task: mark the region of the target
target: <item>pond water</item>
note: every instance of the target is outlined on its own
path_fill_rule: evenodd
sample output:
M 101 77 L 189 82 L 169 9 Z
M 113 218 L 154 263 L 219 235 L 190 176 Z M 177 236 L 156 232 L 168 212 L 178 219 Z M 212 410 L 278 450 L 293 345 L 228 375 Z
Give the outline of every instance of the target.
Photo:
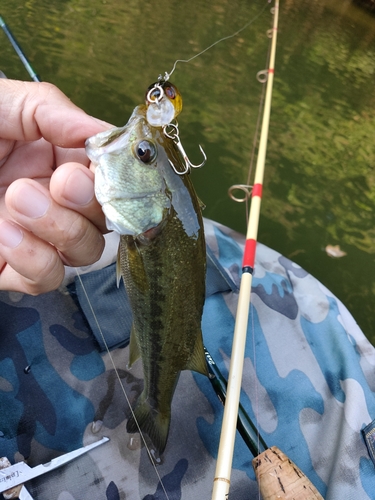
M 272 26 L 271 5 L 264 0 L 218 0 L 214 2 L 163 0 L 157 2 L 104 0 L 8 0 L 2 4 L 0 13 L 15 35 L 41 78 L 55 84 L 87 112 L 117 125 L 124 125 L 135 105 L 142 102 L 145 90 L 162 73 L 170 71 L 176 59 L 187 59 L 219 39 L 235 32 L 251 19 L 255 20 L 236 37 L 222 42 L 188 64 L 179 63 L 171 81 L 179 87 L 184 99 L 184 108 L 179 120 L 182 141 L 192 161 L 198 163 L 200 158 L 198 144 L 202 145 L 209 158 L 204 168 L 193 173 L 193 180 L 199 195 L 206 205 L 205 215 L 244 233 L 246 229 L 245 206 L 229 200 L 227 192 L 231 184 L 246 183 L 262 88 L 255 74 L 265 68 L 269 43 L 266 31 Z M 344 302 L 370 340 L 375 343 L 374 281 L 375 229 L 375 113 L 375 16 L 349 0 L 281 0 L 273 99 L 259 240 L 290 258 L 314 275 Z M 9 78 L 30 79 L 5 36 L 0 32 L 0 68 Z M 324 250 L 327 245 L 338 245 L 347 255 L 336 259 L 328 256 Z

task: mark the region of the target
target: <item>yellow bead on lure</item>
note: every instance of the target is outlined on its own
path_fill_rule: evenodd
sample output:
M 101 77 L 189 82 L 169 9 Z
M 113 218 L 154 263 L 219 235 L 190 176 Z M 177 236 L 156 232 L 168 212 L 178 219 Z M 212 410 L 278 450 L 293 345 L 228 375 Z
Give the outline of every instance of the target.
M 140 356 L 142 360 L 144 376 L 144 388 L 134 407 L 135 420 L 132 416 L 127 423 L 128 432 L 138 431 L 135 419 L 143 432 L 147 433 L 160 454 L 166 447 L 171 415 L 171 402 L 180 371 L 190 369 L 208 375 L 204 353 L 201 330 L 201 321 L 205 292 L 205 265 L 206 259 L 204 235 L 200 204 L 188 175 L 177 175 L 185 169 L 173 141 L 163 133 L 162 129 L 150 125 L 146 117 L 147 107 L 143 105 L 136 107 L 127 125 L 101 133 L 87 140 L 86 149 L 89 158 L 97 165 L 95 175 L 95 192 L 106 216 L 108 228 L 115 230 L 121 234 L 118 258 L 118 275 L 123 277 L 133 314 L 133 324 L 130 343 L 130 365 Z

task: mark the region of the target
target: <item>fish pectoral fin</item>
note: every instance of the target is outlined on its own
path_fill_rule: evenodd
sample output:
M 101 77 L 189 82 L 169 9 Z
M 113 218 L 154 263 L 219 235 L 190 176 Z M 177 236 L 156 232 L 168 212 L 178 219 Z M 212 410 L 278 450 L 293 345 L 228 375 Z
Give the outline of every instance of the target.
M 197 337 L 193 353 L 188 362 L 185 369 L 192 370 L 202 374 L 208 376 L 208 372 L 206 359 L 204 351 L 202 335 L 200 331 Z
M 140 353 L 137 341 L 135 332 L 134 325 L 132 325 L 130 337 L 129 352 L 129 359 L 128 366 L 131 367 L 134 363 L 136 361 L 140 358 Z

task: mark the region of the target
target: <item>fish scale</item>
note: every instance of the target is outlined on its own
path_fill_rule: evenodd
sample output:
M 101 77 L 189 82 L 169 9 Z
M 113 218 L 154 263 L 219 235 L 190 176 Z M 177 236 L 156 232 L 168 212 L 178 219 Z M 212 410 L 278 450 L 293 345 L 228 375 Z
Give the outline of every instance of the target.
M 199 368 L 194 365 L 194 358 L 197 340 L 201 338 L 200 328 L 205 289 L 204 276 L 205 248 L 203 230 L 196 240 L 186 236 L 182 223 L 175 214 L 169 214 L 168 219 L 160 234 L 148 244 L 143 244 L 130 236 L 121 236 L 120 255 L 121 270 L 133 312 L 133 331 L 137 344 L 135 351 L 139 351 L 142 359 L 145 384 L 144 391 L 134 409 L 139 426 L 143 426 L 160 452 L 164 449 L 169 426 L 171 402 L 180 371 L 190 367 L 206 374 L 204 359 Z M 146 423 L 149 413 L 145 400 L 149 403 L 153 413 L 160 424 L 160 429 L 154 429 L 151 422 Z M 136 284 L 144 273 L 146 268 L 151 270 L 147 273 L 148 285 L 143 290 Z M 134 420 L 130 419 L 127 426 L 128 432 L 135 432 L 137 428 Z M 132 345 L 131 362 L 137 356 Z
M 118 278 L 122 276 L 127 292 L 133 315 L 133 324 L 130 343 L 130 365 L 141 356 L 144 375 L 144 389 L 135 402 L 134 411 L 127 424 L 127 432 L 136 432 L 140 429 L 148 435 L 160 454 L 164 451 L 168 436 L 171 414 L 171 403 L 180 372 L 186 368 L 208 375 L 202 340 L 201 323 L 205 294 L 205 276 L 206 256 L 201 204 L 195 192 L 189 174 L 177 175 L 185 170 L 173 140 L 165 135 L 160 128 L 149 125 L 146 118 L 146 106 L 137 106 L 126 126 L 101 133 L 87 140 L 86 150 L 89 157 L 96 164 L 95 183 L 96 196 L 106 215 L 109 228 L 115 228 L 121 234 L 117 268 Z

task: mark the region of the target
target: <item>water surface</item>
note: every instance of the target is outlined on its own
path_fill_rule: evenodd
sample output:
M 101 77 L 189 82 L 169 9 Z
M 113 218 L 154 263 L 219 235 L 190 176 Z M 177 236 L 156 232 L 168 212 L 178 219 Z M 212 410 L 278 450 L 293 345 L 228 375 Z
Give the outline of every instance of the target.
M 199 195 L 206 205 L 205 215 L 245 233 L 245 207 L 230 200 L 226 192 L 232 184 L 246 182 L 262 87 L 254 75 L 265 67 L 269 42 L 265 32 L 273 25 L 269 4 L 263 0 L 224 0 L 212 2 L 160 0 L 156 2 L 101 0 L 29 0 L 23 3 L 9 0 L 1 6 L 0 14 L 11 28 L 42 79 L 56 84 L 76 103 L 88 112 L 117 125 L 124 125 L 134 107 L 142 101 L 145 90 L 160 74 L 171 70 L 175 59 L 187 59 L 220 38 L 236 31 L 248 21 L 261 14 L 249 27 L 237 36 L 220 44 L 188 64 L 179 64 L 171 80 L 180 88 L 184 99 L 184 108 L 179 121 L 182 141 L 193 162 L 200 162 L 198 144 L 202 144 L 209 158 L 205 168 L 193 173 L 193 179 Z M 274 90 L 259 240 L 289 257 L 314 275 L 344 302 L 370 340 L 375 343 L 374 283 L 375 223 L 375 139 L 375 16 L 348 0 L 281 0 Z M 27 74 L 4 35 L 0 33 L 0 67 L 10 78 L 29 79 Z M 329 258 L 324 250 L 327 244 L 338 245 L 348 254 L 340 259 Z

